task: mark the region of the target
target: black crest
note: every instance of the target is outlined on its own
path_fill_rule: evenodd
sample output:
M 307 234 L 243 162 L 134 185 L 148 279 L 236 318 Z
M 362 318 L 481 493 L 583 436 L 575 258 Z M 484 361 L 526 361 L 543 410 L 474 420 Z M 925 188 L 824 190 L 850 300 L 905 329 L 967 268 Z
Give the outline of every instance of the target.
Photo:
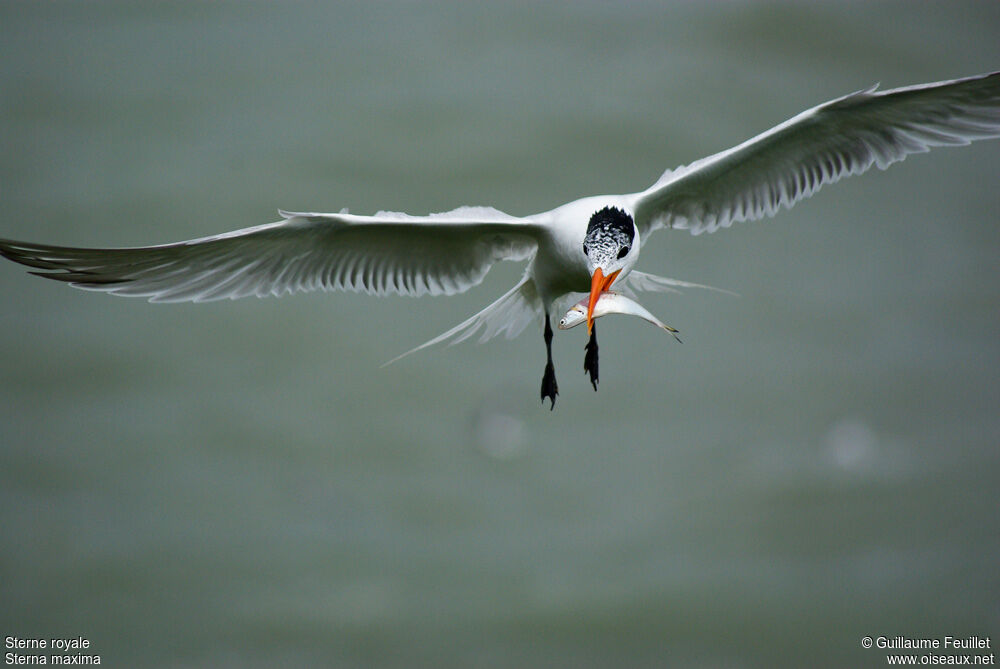
M 635 229 L 632 217 L 627 213 L 615 207 L 605 207 L 597 212 L 591 217 L 585 237 L 584 248 L 585 255 L 591 249 L 601 248 L 605 247 L 609 250 L 630 247 L 634 241 Z

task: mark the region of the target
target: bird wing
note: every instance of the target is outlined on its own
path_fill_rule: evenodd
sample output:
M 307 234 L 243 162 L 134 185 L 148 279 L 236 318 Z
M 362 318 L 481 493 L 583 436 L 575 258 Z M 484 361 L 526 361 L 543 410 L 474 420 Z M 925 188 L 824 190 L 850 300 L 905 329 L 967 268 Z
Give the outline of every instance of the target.
M 713 231 L 739 221 L 769 217 L 816 192 L 822 185 L 835 182 L 846 176 L 860 174 L 876 164 L 881 170 L 913 153 L 929 151 L 930 147 L 967 144 L 974 140 L 1000 136 L 1000 71 L 985 75 L 877 92 L 877 85 L 814 107 L 737 146 L 666 173 L 648 190 L 634 195 L 636 220 L 642 235 L 662 227 L 688 229 L 694 234 Z
M 154 301 L 204 301 L 251 296 L 279 295 L 310 290 L 346 290 L 381 295 L 456 294 L 478 284 L 496 261 L 525 259 L 535 251 L 541 227 L 530 219 L 516 218 L 490 208 L 465 207 L 449 212 L 421 217 L 389 212 L 363 217 L 346 213 L 281 213 L 285 220 L 214 236 L 159 246 L 107 249 L 73 248 L 0 240 L 0 255 L 37 269 L 37 275 L 68 282 L 76 287 L 128 296 L 142 296 Z

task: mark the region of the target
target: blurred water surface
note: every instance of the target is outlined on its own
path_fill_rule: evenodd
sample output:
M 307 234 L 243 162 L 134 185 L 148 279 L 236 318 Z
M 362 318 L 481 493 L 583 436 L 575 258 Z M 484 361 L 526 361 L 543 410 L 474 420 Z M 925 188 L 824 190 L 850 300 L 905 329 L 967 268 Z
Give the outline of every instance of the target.
M 997 635 L 1000 619 L 1000 522 L 995 495 L 1000 469 L 1000 265 L 1000 142 L 919 155 L 890 170 L 837 184 L 776 219 L 701 237 L 661 231 L 644 247 L 640 269 L 737 290 L 739 298 L 697 291 L 644 298 L 646 306 L 683 332 L 684 346 L 634 318 L 601 320 L 602 380 L 596 395 L 581 372 L 584 333 L 558 334 L 554 352 L 562 395 L 551 413 L 537 402 L 545 349 L 535 327 L 516 340 L 425 351 L 382 370 L 380 363 L 449 327 L 507 290 L 521 269 L 501 266 L 465 296 L 421 300 L 329 294 L 196 305 L 157 305 L 76 291 L 0 265 L 0 634 L 30 637 L 84 636 L 111 666 L 875 666 L 884 654 L 859 648 L 862 635 Z M 0 3 L 0 236 L 97 247 L 164 243 L 276 220 L 275 209 L 429 212 L 478 203 L 525 215 L 591 193 L 636 191 L 669 168 L 731 146 L 821 101 L 879 82 L 889 87 L 975 74 L 1000 67 L 1000 5 L 994 3 L 682 4 L 586 2 L 474 6 L 470 3 Z

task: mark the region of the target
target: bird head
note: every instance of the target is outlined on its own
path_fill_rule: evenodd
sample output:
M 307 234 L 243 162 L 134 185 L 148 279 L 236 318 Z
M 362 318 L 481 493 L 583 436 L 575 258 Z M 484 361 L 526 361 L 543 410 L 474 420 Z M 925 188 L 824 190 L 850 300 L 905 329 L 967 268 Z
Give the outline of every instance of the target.
M 593 327 L 593 309 L 601 294 L 609 290 L 613 282 L 622 274 L 628 274 L 638 258 L 639 246 L 639 234 L 631 215 L 620 209 L 613 207 L 606 207 L 594 214 L 590 219 L 583 243 L 583 251 L 587 259 L 587 270 L 592 275 L 591 289 L 587 313 L 588 333 Z

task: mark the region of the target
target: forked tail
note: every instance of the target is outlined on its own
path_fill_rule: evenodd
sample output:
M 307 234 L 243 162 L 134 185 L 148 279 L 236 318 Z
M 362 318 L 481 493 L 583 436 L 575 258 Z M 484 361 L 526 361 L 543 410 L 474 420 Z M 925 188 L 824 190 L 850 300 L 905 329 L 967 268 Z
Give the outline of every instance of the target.
M 443 342 L 453 345 L 466 340 L 480 332 L 479 342 L 484 342 L 502 334 L 508 339 L 518 336 L 527 325 L 538 319 L 543 313 L 543 306 L 533 280 L 526 274 L 513 288 L 478 313 L 447 331 L 384 363 L 381 367 L 385 367 L 415 352 Z M 704 285 L 634 271 L 627 276 L 625 288 L 641 291 L 678 292 L 678 288 L 702 288 L 735 295 L 731 291 Z
M 533 280 L 526 275 L 512 289 L 482 310 L 456 326 L 436 337 L 384 363 L 381 367 L 385 367 L 415 352 L 439 343 L 448 341 L 448 345 L 453 345 L 470 338 L 482 330 L 478 341 L 483 342 L 502 334 L 508 339 L 518 336 L 529 323 L 533 322 L 542 311 L 542 305 Z
M 626 287 L 639 291 L 668 292 L 680 293 L 680 288 L 695 288 L 711 290 L 735 296 L 739 294 L 729 290 L 691 282 L 659 276 L 638 271 L 632 271 L 625 279 Z

